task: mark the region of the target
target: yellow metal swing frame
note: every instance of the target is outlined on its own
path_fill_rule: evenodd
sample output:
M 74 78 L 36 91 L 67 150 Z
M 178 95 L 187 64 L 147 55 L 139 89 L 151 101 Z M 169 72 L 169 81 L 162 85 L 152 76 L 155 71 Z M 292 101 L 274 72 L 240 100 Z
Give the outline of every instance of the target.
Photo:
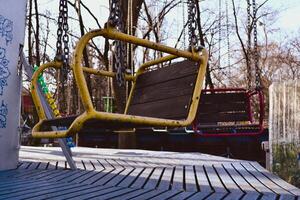
M 39 122 L 33 127 L 32 136 L 38 138 L 63 138 L 74 135 L 82 129 L 85 122 L 91 119 L 94 119 L 103 122 L 130 123 L 140 126 L 155 127 L 184 127 L 190 125 L 194 120 L 197 110 L 200 98 L 201 90 L 205 76 L 208 57 L 208 52 L 204 49 L 198 52 L 194 50 L 190 51 L 185 51 L 152 42 L 119 32 L 113 28 L 108 27 L 103 29 L 94 30 L 84 35 L 79 41 L 76 47 L 74 57 L 74 61 L 72 69 L 83 105 L 85 110 L 85 112 L 78 116 L 73 122 L 67 130 L 51 131 L 42 131 L 41 127 L 44 120 L 47 120 L 44 109 L 38 95 L 37 89 L 38 87 L 38 77 L 46 68 L 54 68 L 58 69 L 62 67 L 62 63 L 57 61 L 50 62 L 40 66 L 33 76 L 31 84 L 31 90 L 33 99 L 39 118 Z M 149 48 L 170 54 L 170 55 L 143 64 L 134 76 L 128 75 L 125 76 L 125 80 L 133 82 L 132 86 L 124 114 L 100 112 L 95 110 L 93 106 L 84 75 L 84 72 L 91 74 L 105 76 L 114 78 L 117 75 L 113 72 L 102 70 L 98 70 L 81 66 L 81 62 L 84 48 L 91 39 L 100 36 L 110 39 L 117 40 Z M 135 89 L 137 77 L 143 73 L 148 67 L 172 60 L 179 57 L 182 57 L 199 63 L 199 69 L 191 102 L 187 118 L 183 120 L 175 120 L 129 115 L 127 113 Z

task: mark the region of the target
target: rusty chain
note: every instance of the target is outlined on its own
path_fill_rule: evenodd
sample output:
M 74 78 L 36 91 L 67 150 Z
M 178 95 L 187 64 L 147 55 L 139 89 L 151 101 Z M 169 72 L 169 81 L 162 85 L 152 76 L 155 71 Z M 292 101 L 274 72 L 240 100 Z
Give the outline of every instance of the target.
M 125 80 L 126 64 L 125 60 L 126 56 L 126 47 L 125 43 L 120 41 L 116 41 L 115 46 L 114 61 L 113 65 L 116 72 L 116 79 L 119 86 L 124 86 L 125 84 Z M 110 15 L 108 21 L 109 25 L 114 27 L 116 29 L 121 32 L 124 32 L 125 28 L 123 23 L 122 21 L 123 17 L 122 16 L 121 5 L 121 1 L 119 0 L 112 0 L 110 6 Z

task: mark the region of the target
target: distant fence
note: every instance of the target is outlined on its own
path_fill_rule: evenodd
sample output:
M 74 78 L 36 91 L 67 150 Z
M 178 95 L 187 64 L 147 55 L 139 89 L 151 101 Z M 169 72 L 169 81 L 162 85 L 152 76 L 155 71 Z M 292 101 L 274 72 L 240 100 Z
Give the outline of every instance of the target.
M 282 83 L 275 83 L 270 86 L 269 91 L 270 100 L 269 125 L 269 131 L 270 153 L 271 153 L 270 162 L 272 171 L 280 176 L 286 180 L 299 187 L 300 185 L 300 80 L 291 81 Z

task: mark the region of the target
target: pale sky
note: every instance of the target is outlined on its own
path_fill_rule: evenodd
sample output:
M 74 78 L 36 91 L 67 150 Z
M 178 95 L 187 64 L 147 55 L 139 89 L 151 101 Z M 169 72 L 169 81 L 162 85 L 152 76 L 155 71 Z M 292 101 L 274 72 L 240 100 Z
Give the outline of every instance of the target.
M 270 2 L 268 4 L 272 6 L 276 9 L 282 10 L 280 11 L 278 22 L 278 27 L 279 27 L 286 30 L 287 31 L 298 31 L 300 27 L 300 21 L 299 23 L 300 15 L 300 1 L 298 0 L 270 0 Z
M 297 33 L 300 29 L 300 0 L 270 0 L 266 3 L 265 7 L 269 8 L 270 7 L 279 11 L 276 23 L 271 27 L 275 29 L 280 28 L 280 32 L 276 32 L 277 35 L 271 37 L 281 40 L 282 38 L 291 37 Z M 174 9 L 172 13 L 169 14 L 169 19 L 167 23 L 167 27 L 173 27 L 172 29 L 168 29 L 169 33 L 164 37 L 170 38 L 171 41 L 167 41 L 171 47 L 181 31 L 183 22 L 182 17 L 182 7 L 178 6 L 180 7 Z M 108 9 L 108 4 L 109 0 L 82 0 L 96 16 L 102 26 L 107 20 L 109 12 Z M 39 8 L 40 12 L 44 12 L 49 9 L 53 17 L 57 18 L 58 10 L 58 0 L 39 0 Z M 204 0 L 201 5 L 202 9 L 208 8 L 212 9 L 216 8 L 214 12 L 218 13 L 217 7 L 219 0 Z M 93 29 L 97 28 L 95 21 L 82 9 L 84 22 L 88 28 Z M 52 40 L 56 39 L 55 38 L 56 32 L 56 24 L 52 24 L 50 28 L 51 28 Z M 79 30 L 78 22 L 74 23 L 73 24 L 71 20 L 70 24 L 71 30 Z M 77 16 L 73 8 L 69 7 L 70 15 Z M 241 5 L 245 6 L 246 0 L 240 0 L 242 1 L 235 0 L 237 5 L 241 1 Z M 266 0 L 256 0 L 258 5 Z M 231 0 L 227 0 L 230 5 L 231 5 Z M 222 1 L 224 6 L 226 0 Z M 263 30 L 260 26 L 259 32 Z M 184 17 L 187 19 L 187 16 Z
M 300 1 L 298 0 L 268 0 L 267 5 L 274 8 L 274 9 L 278 9 L 280 12 L 278 22 L 278 27 L 280 27 L 286 29 L 290 31 L 295 31 L 299 29 L 300 27 L 299 18 L 300 20 Z M 97 0 L 99 1 L 91 0 L 82 0 L 92 11 L 98 15 L 99 19 L 101 22 L 105 22 L 107 18 L 108 12 L 108 0 Z M 47 9 L 52 10 L 54 14 L 55 13 L 57 12 L 58 2 L 57 0 L 39 0 L 40 7 L 41 11 Z M 209 0 L 210 2 L 211 3 L 215 2 L 217 6 L 218 0 Z M 265 0 L 256 0 L 259 4 Z M 206 0 L 202 4 L 203 7 L 205 7 Z M 231 0 L 227 1 L 231 2 Z

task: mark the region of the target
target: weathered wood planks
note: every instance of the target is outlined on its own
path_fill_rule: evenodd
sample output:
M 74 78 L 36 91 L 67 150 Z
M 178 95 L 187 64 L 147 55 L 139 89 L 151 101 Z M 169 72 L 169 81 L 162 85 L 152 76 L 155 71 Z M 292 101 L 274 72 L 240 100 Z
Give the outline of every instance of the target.
M 81 169 L 74 171 L 68 169 L 59 154 L 50 156 L 51 149 L 34 148 L 37 151 L 26 151 L 26 146 L 24 152 L 21 151 L 21 160 L 17 169 L 0 172 L 0 199 L 114 199 L 118 200 L 133 199 L 216 199 L 297 199 L 300 195 L 300 190 L 267 171 L 256 163 L 252 162 L 228 159 L 219 157 L 192 153 L 158 152 L 134 150 L 107 150 L 79 148 L 74 150 L 74 158 Z M 37 152 L 29 154 L 27 152 Z

